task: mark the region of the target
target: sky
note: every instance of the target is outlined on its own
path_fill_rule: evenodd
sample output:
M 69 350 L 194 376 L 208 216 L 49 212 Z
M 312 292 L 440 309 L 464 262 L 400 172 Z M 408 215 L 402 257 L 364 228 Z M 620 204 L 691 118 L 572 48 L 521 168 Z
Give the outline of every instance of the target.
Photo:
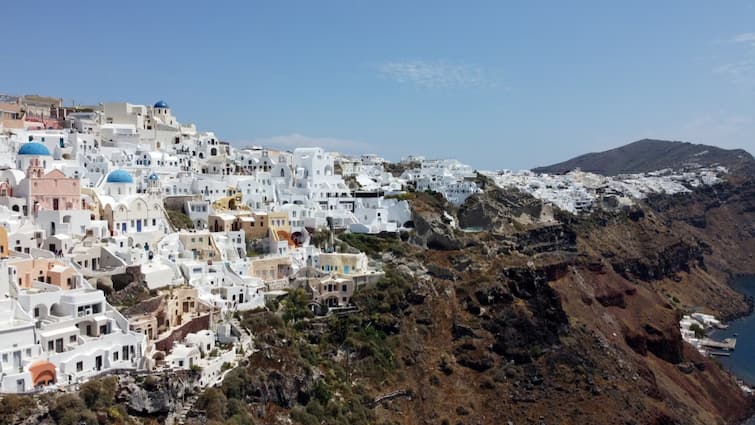
M 235 145 L 262 144 L 289 148 L 314 145 L 349 153 L 376 153 L 393 161 L 411 153 L 431 158 L 456 158 L 479 169 L 521 169 L 558 162 L 580 154 L 608 149 L 644 138 L 679 140 L 755 151 L 755 0 L 709 1 L 448 1 L 439 0 L 249 1 L 64 2 L 39 0 L 32 2 L 0 1 L 2 48 L 0 55 L 0 93 L 50 95 L 78 104 L 121 101 L 147 105 L 163 98 L 181 122 L 191 122 Z

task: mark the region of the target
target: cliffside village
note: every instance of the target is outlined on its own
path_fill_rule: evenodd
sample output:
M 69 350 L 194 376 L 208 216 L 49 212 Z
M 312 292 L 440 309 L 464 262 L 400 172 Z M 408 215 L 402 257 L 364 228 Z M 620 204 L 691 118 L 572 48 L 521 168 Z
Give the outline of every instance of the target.
M 0 100 L 0 393 L 22 393 L 75 385 L 97 375 L 126 370 L 140 371 L 193 369 L 198 372 L 200 385 L 216 384 L 253 346 L 252 338 L 233 317 L 235 312 L 264 308 L 267 300 L 285 297 L 287 289 L 302 288 L 308 293 L 312 310 L 319 312 L 350 308 L 353 292 L 383 276 L 380 265 L 371 262 L 364 253 L 336 252 L 332 243 L 314 244 L 317 232 L 392 233 L 412 229 L 412 214 L 403 194 L 410 190 L 439 192 L 455 205 L 481 190 L 475 170 L 454 160 L 427 160 L 421 157 L 405 158 L 399 171 L 389 172 L 386 161 L 375 155 L 350 156 L 308 146 L 286 151 L 257 147 L 235 147 L 192 125 L 181 123 L 164 100 L 145 106 L 121 102 L 82 106 L 64 106 L 61 98 L 1 95 Z M 608 196 L 617 198 L 614 208 L 652 191 L 681 191 L 693 184 L 712 184 L 724 170 L 699 170 L 690 174 L 664 174 L 611 179 L 579 172 L 563 176 L 536 175 L 528 172 L 485 173 L 501 186 L 514 186 L 570 212 L 587 212 Z M 149 298 L 128 304 L 134 281 L 147 287 Z M 108 303 L 106 295 L 119 300 L 119 309 Z

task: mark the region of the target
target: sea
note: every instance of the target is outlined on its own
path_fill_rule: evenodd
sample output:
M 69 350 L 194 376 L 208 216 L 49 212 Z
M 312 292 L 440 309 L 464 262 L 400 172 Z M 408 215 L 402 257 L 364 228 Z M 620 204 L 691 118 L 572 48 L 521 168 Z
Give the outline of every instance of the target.
M 725 368 L 751 386 L 755 386 L 755 313 L 751 315 L 729 322 L 729 328 L 725 330 L 716 330 L 712 336 L 715 339 L 721 339 L 729 337 L 737 337 L 737 342 L 736 348 L 729 357 L 719 357 L 717 358 Z M 735 279 L 732 283 L 732 288 L 741 293 L 755 298 L 755 276 L 746 276 Z M 742 425 L 755 425 L 755 417 L 752 417 Z
M 718 357 L 718 359 L 725 368 L 751 386 L 755 386 L 755 313 L 728 323 L 729 328 L 725 330 L 718 330 L 713 333 L 713 338 L 719 340 L 730 337 L 737 337 L 737 343 L 736 348 L 729 357 Z M 755 276 L 747 276 L 735 279 L 732 283 L 732 288 L 739 292 L 755 298 Z

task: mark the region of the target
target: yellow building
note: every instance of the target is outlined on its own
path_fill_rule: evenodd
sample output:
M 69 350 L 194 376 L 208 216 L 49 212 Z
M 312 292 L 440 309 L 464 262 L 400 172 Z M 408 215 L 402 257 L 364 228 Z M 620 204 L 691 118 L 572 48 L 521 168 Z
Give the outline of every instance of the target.
M 319 269 L 325 272 L 347 276 L 353 274 L 362 274 L 367 272 L 368 262 L 366 255 L 363 253 L 356 254 L 342 253 L 321 253 L 319 256 L 319 261 L 318 265 Z
M 213 202 L 212 206 L 215 211 L 220 211 L 249 210 L 249 207 L 243 203 L 243 196 L 241 192 L 237 192 L 236 188 L 228 188 L 227 192 L 229 193 L 229 196 L 224 197 L 217 200 Z

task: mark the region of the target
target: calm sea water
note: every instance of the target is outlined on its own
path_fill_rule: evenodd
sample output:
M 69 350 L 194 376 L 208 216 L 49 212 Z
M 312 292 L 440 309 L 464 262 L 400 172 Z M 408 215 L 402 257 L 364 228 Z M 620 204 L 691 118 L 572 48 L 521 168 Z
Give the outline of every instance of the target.
M 728 329 L 716 331 L 713 336 L 716 339 L 722 339 L 728 337 L 732 337 L 737 333 L 737 345 L 735 351 L 732 352 L 730 357 L 719 357 L 718 359 L 725 368 L 742 379 L 750 385 L 755 387 L 755 314 L 730 322 Z M 732 284 L 732 287 L 739 292 L 751 296 L 755 297 L 755 276 L 737 278 Z

